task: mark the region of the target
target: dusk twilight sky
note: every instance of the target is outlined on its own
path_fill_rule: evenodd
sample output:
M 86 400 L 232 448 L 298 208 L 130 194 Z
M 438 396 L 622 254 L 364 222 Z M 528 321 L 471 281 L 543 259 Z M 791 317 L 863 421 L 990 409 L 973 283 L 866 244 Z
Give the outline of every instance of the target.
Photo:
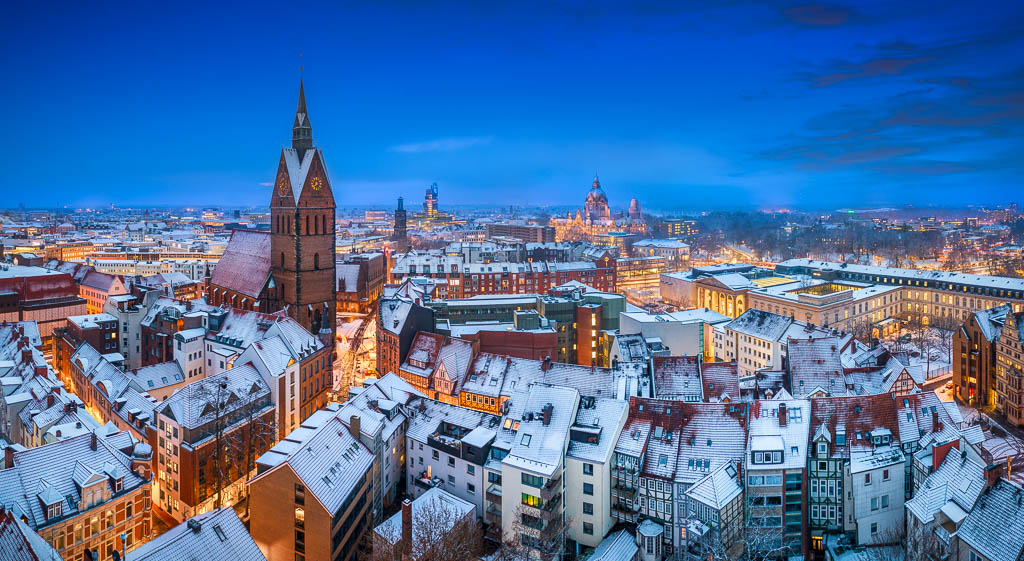
M 3 126 L 0 207 L 176 204 L 267 205 L 282 143 L 290 142 L 301 64 L 314 140 L 324 151 L 338 206 L 377 204 L 390 208 L 399 195 L 417 209 L 430 182 L 440 185 L 440 206 L 482 203 L 541 205 L 581 204 L 596 171 L 613 207 L 623 207 L 636 196 L 647 209 L 794 206 L 821 208 L 909 203 L 942 205 L 997 204 L 1024 200 L 1024 1 L 970 1 L 819 3 L 731 2 L 638 2 L 326 2 L 221 3 L 11 2 L 0 25 L 5 86 L 0 93 Z

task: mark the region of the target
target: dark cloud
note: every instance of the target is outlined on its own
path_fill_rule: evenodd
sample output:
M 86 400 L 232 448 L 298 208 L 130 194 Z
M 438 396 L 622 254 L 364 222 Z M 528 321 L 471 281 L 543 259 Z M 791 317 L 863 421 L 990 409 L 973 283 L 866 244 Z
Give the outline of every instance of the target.
M 782 10 L 783 16 L 789 21 L 801 26 L 816 28 L 841 26 L 850 22 L 857 14 L 853 8 L 833 4 L 815 3 L 790 6 Z
M 762 160 L 794 166 L 798 169 L 813 172 L 856 172 L 888 176 L 921 177 L 963 173 L 998 172 L 1011 168 L 1018 169 L 1022 164 L 1013 164 L 1005 157 L 995 158 L 990 155 L 994 149 L 1016 154 L 1024 149 L 1024 73 L 1016 71 L 997 76 L 966 79 L 961 77 L 933 78 L 926 81 L 940 86 L 909 90 L 870 102 L 842 107 L 809 118 L 798 132 L 779 145 L 757 154 Z
M 813 87 L 827 87 L 851 80 L 884 76 L 893 76 L 903 74 L 912 67 L 934 59 L 917 57 L 915 58 L 884 58 L 870 59 L 858 62 L 842 61 L 836 61 L 833 71 L 825 73 L 806 75 Z

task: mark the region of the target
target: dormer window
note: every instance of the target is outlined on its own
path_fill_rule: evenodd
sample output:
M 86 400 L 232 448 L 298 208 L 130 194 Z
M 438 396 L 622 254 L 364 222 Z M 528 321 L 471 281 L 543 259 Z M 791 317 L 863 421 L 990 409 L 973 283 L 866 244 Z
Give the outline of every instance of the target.
M 828 447 L 826 442 L 819 442 L 817 452 L 818 457 L 827 457 Z
M 753 457 L 753 464 L 773 464 L 782 463 L 782 459 L 783 455 L 781 451 L 775 451 L 771 452 L 754 452 Z
M 123 477 L 120 477 L 115 479 L 113 484 L 114 492 L 117 493 L 121 492 L 123 489 Z
M 62 502 L 58 502 L 47 506 L 47 520 L 53 520 L 60 517 L 62 514 Z

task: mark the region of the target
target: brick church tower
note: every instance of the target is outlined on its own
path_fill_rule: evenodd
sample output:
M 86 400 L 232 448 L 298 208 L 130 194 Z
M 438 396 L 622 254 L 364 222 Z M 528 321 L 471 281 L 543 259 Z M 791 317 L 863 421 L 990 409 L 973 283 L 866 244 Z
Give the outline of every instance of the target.
M 337 298 L 334 224 L 336 204 L 321 151 L 313 145 L 312 130 L 307 111 L 302 80 L 294 123 L 291 147 L 282 149 L 271 201 L 271 271 L 278 305 L 311 332 L 320 336 L 333 352 Z

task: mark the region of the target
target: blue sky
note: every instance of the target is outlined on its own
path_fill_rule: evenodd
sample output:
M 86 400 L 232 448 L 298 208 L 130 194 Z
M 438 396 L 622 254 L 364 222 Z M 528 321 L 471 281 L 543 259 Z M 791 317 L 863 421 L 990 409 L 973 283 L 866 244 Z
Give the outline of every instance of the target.
M 580 204 L 596 171 L 614 206 L 625 206 L 634 195 L 648 208 L 677 208 L 871 205 L 902 203 L 950 205 L 1003 203 L 1024 198 L 1024 2 L 863 2 L 857 3 L 641 2 L 590 2 L 224 3 L 15 3 L 7 6 L 1 27 L 6 84 L 0 105 L 4 125 L 0 187 L 9 205 L 267 204 L 281 144 L 289 141 L 302 63 L 314 138 L 325 152 L 338 205 L 391 204 L 399 194 L 417 206 L 427 185 L 439 182 L 441 207 L 447 203 Z

